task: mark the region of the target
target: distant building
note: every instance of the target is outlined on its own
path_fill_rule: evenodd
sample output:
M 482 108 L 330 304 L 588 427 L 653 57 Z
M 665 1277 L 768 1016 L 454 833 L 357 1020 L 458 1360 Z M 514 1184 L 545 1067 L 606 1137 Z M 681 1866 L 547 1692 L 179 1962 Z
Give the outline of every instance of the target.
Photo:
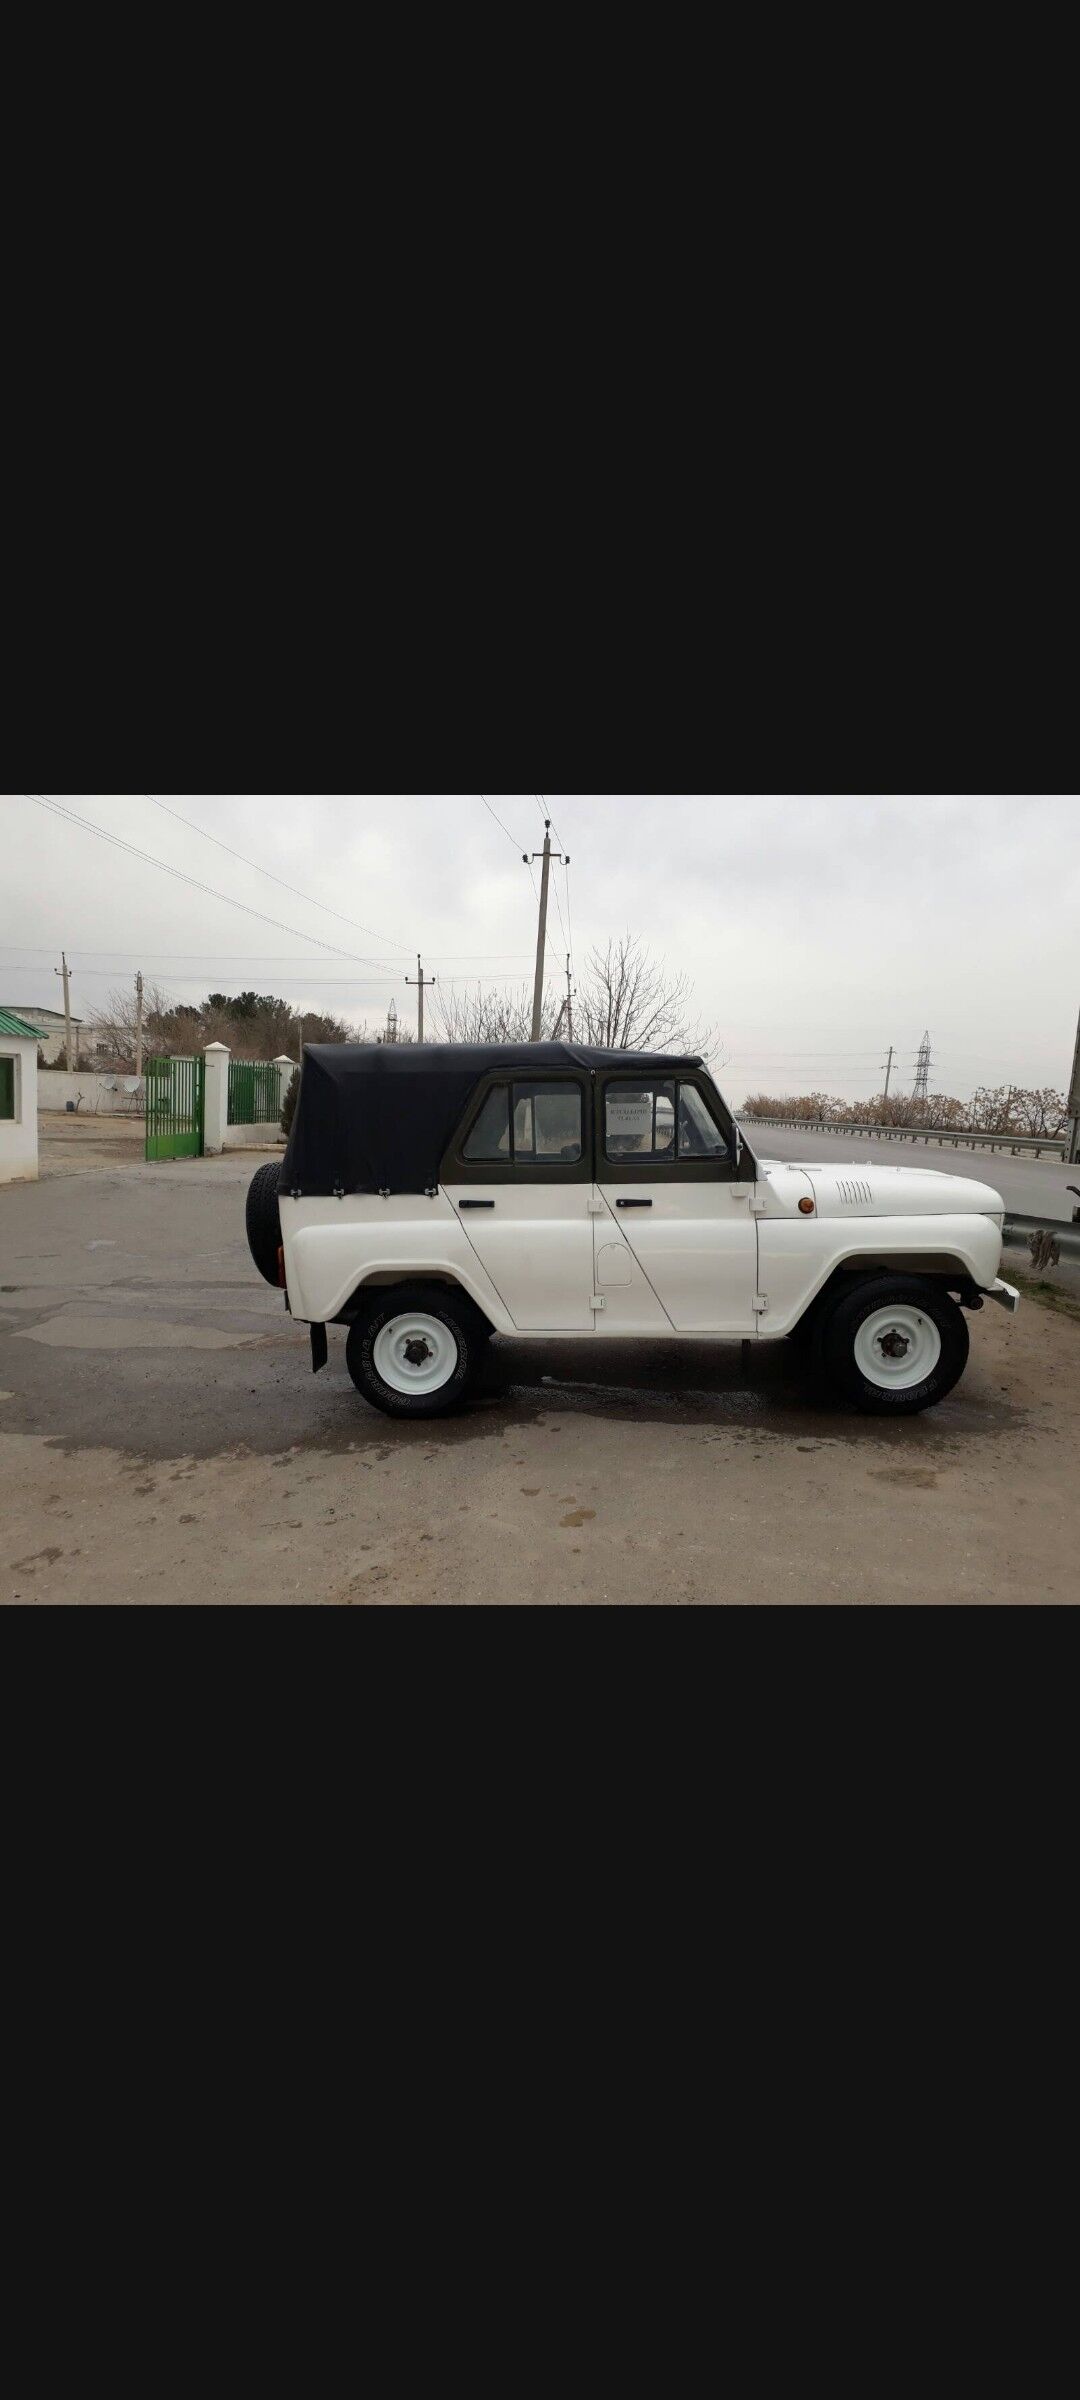
M 0 1184 L 38 1178 L 38 1129 L 37 1098 L 38 1085 L 37 1028 L 26 1018 L 0 1007 Z
M 65 1046 L 66 1028 L 63 1012 L 0 1000 L 0 1011 L 16 1015 L 27 1025 L 31 1026 L 39 1033 L 41 1050 L 46 1067 L 54 1066 Z M 72 1016 L 73 1047 L 77 1055 L 80 1049 L 83 1020 Z

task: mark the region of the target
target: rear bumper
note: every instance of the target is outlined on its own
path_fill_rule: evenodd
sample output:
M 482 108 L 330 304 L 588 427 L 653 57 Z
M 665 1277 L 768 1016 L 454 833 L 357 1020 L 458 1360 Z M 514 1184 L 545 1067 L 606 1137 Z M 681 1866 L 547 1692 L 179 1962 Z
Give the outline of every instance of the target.
M 1010 1313 L 1015 1313 L 1019 1305 L 1020 1295 L 1018 1289 L 998 1278 L 992 1285 L 986 1288 L 985 1295 L 1000 1304 Z

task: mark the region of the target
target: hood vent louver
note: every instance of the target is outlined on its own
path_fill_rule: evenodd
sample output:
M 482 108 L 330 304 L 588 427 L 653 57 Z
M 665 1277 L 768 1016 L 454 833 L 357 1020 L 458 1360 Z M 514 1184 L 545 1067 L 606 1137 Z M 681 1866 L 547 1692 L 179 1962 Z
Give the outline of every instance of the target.
M 859 1207 L 872 1205 L 873 1194 L 869 1183 L 863 1180 L 837 1178 L 837 1190 L 839 1201 L 844 1205 L 851 1207 Z

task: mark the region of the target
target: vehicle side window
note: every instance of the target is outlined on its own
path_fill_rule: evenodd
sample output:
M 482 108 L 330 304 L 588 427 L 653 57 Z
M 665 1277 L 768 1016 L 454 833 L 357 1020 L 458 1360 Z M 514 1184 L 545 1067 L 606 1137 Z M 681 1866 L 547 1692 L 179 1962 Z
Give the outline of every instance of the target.
M 675 1082 L 658 1082 L 641 1086 L 609 1084 L 605 1094 L 605 1152 L 610 1161 L 639 1161 L 650 1158 L 671 1159 L 675 1154 Z
M 469 1163 L 576 1164 L 583 1155 L 582 1097 L 580 1087 L 568 1084 L 515 1083 L 512 1088 L 504 1085 L 494 1088 L 487 1096 L 462 1146 L 461 1157 Z
M 670 1163 L 676 1160 L 729 1161 L 729 1145 L 705 1098 L 694 1085 L 661 1081 L 638 1086 L 619 1082 L 607 1084 L 604 1099 L 604 1147 L 607 1160 L 619 1164 Z
M 695 1086 L 680 1084 L 678 1108 L 678 1154 L 680 1158 L 697 1157 L 727 1160 L 730 1155 L 729 1146 L 706 1101 Z
M 582 1102 L 580 1088 L 572 1085 L 514 1084 L 513 1150 L 516 1161 L 576 1163 L 582 1157 Z
M 511 1155 L 510 1134 L 509 1088 L 505 1085 L 494 1088 L 488 1095 L 463 1145 L 462 1156 L 469 1161 L 488 1161 L 508 1163 Z

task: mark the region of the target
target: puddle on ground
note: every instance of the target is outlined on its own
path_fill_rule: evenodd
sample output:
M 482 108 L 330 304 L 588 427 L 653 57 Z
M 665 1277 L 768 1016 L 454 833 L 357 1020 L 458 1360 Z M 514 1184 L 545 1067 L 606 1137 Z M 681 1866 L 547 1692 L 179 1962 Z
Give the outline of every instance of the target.
M 68 1454 L 105 1447 L 141 1461 L 265 1456 L 285 1466 L 354 1454 L 357 1473 L 385 1474 L 399 1455 L 421 1455 L 429 1463 L 473 1442 L 508 1442 L 515 1458 L 527 1430 L 571 1437 L 574 1421 L 699 1428 L 721 1451 L 731 1443 L 752 1445 L 759 1454 L 777 1442 L 804 1454 L 843 1446 L 884 1472 L 891 1458 L 917 1472 L 947 1465 L 975 1438 L 1022 1434 L 1030 1414 L 984 1384 L 954 1393 L 939 1409 L 896 1422 L 830 1408 L 820 1389 L 803 1382 L 787 1344 L 770 1345 L 743 1362 L 738 1344 L 691 1343 L 662 1350 L 622 1342 L 605 1357 L 611 1380 L 598 1373 L 596 1356 L 577 1343 L 492 1342 L 487 1353 L 484 1385 L 462 1413 L 442 1419 L 394 1420 L 369 1407 L 351 1385 L 336 1337 L 332 1335 L 330 1372 L 312 1379 L 304 1347 L 283 1347 L 281 1331 L 233 1332 L 142 1317 L 71 1312 L 21 1325 L 11 1340 L 35 1344 L 41 1372 L 32 1371 L 33 1350 L 22 1351 L 25 1380 L 4 1411 L 5 1432 L 29 1432 Z M 134 1354 L 104 1385 L 94 1353 Z M 41 1356 L 41 1347 L 71 1351 L 71 1367 L 62 1381 Z M 220 1363 L 200 1365 L 200 1352 L 219 1352 Z M 167 1353 L 155 1372 L 152 1352 Z M 184 1351 L 196 1354 L 185 1373 Z

